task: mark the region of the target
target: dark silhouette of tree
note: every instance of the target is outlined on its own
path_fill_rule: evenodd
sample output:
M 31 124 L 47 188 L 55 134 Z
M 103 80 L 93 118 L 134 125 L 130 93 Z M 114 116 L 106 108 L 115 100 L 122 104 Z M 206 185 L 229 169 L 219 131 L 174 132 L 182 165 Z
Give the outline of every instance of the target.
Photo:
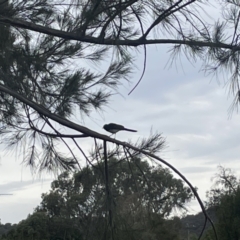
M 229 69 L 232 75 L 232 81 L 231 88 L 236 96 L 234 104 L 238 104 L 239 96 L 238 78 L 239 74 L 238 54 L 240 49 L 238 45 L 238 6 L 235 0 L 225 1 L 212 1 L 211 4 L 226 4 L 223 10 L 224 18 L 211 25 L 207 23 L 204 9 L 209 1 L 187 0 L 142 1 L 132 0 L 125 1 L 119 0 L 114 1 L 100 0 L 79 1 L 75 0 L 65 3 L 57 0 L 53 1 L 44 0 L 27 2 L 15 0 L 11 2 L 0 0 L 1 44 L 1 83 L 0 87 L 1 95 L 1 134 L 11 147 L 24 141 L 28 141 L 28 154 L 25 159 L 31 166 L 38 165 L 39 169 L 73 168 L 78 159 L 75 154 L 71 152 L 64 139 L 76 137 L 92 137 L 108 141 L 114 141 L 84 127 L 75 125 L 69 121 L 73 115 L 80 114 L 90 116 L 91 111 L 101 110 L 108 103 L 111 96 L 124 79 L 128 79 L 133 67 L 134 54 L 130 49 L 134 47 L 151 45 L 156 44 L 173 44 L 172 52 L 174 56 L 181 51 L 187 55 L 191 61 L 198 57 L 204 59 L 205 69 L 215 71 L 223 69 Z M 95 71 L 80 63 L 89 60 L 96 64 L 100 64 L 109 54 L 113 51 L 112 59 L 103 74 Z M 72 156 L 68 158 L 56 148 L 56 139 L 61 139 Z M 58 130 L 60 126 L 64 126 L 79 132 L 72 135 L 65 135 Z M 45 150 L 36 147 L 37 138 Z M 57 128 L 53 122 L 61 125 Z M 37 155 L 41 161 L 37 163 Z M 74 65 L 77 58 L 79 63 Z M 122 143 L 115 141 L 118 145 Z M 145 57 L 145 66 L 147 61 Z
M 17 225 L 15 224 L 8 223 L 2 224 L 0 221 L 0 239 L 2 236 L 4 240 L 5 235 L 12 229 Z
M 215 179 L 213 186 L 209 192 L 208 190 L 207 197 L 208 197 L 207 206 L 215 210 L 217 219 L 216 226 L 217 231 L 220 239 L 226 240 L 229 239 L 240 239 L 240 179 L 235 175 L 231 169 L 225 168 L 221 166 L 219 168 L 219 172 L 216 174 Z M 208 240 L 214 239 L 214 236 L 212 230 L 209 230 L 206 235 L 204 239 L 210 239 Z
M 89 166 L 103 158 L 105 159 L 105 181 L 110 225 L 112 208 L 110 201 L 112 195 L 109 180 L 108 158 L 117 154 L 121 160 L 127 160 L 145 156 L 168 166 L 180 176 L 189 186 L 194 193 L 207 219 L 208 218 L 201 200 L 192 184 L 176 169 L 157 155 L 164 145 L 164 140 L 161 135 L 157 133 L 136 143 L 122 142 L 96 132 L 72 121 L 74 116 L 91 116 L 91 111 L 100 111 L 109 103 L 111 95 L 118 91 L 118 87 L 130 78 L 133 68 L 134 54 L 130 49 L 143 46 L 145 53 L 143 72 L 141 77 L 136 85 L 142 80 L 147 63 L 147 46 L 154 44 L 169 44 L 173 45 L 171 60 L 182 50 L 188 57 L 190 61 L 200 58 L 204 60 L 206 70 L 216 71 L 226 69 L 232 74 L 231 88 L 235 96 L 234 107 L 239 103 L 239 59 L 238 54 L 240 49 L 238 40 L 239 28 L 238 5 L 235 0 L 217 2 L 227 5 L 223 8 L 224 18 L 212 25 L 207 24 L 204 8 L 210 1 L 190 0 L 150 0 L 83 1 L 73 0 L 68 2 L 43 0 L 23 1 L 15 0 L 11 1 L 0 0 L 0 109 L 1 126 L 0 131 L 2 142 L 18 152 L 19 156 L 23 155 L 25 163 L 40 172 L 44 170 L 51 171 L 80 169 L 80 155 L 71 149 L 70 141 L 84 157 Z M 81 148 L 81 143 L 86 138 L 92 138 L 94 146 L 94 154 L 88 157 L 85 149 Z M 86 63 L 90 61 L 98 65 L 107 60 L 107 67 L 101 72 L 90 68 Z M 114 143 L 112 149 L 109 143 Z
M 113 158 L 109 160 L 109 179 L 111 190 L 111 201 L 113 212 L 113 223 L 114 239 L 150 239 L 154 240 L 161 239 L 180 239 L 179 231 L 181 226 L 179 218 L 168 217 L 176 208 L 179 211 L 185 211 L 185 204 L 190 201 L 193 195 L 190 189 L 184 185 L 182 180 L 174 178 L 168 169 L 158 166 L 151 166 L 148 162 L 136 158 L 130 162 L 122 161 Z M 14 231 L 8 234 L 6 239 L 10 239 L 14 232 L 18 239 L 80 239 L 84 240 L 91 239 L 111 239 L 111 230 L 108 223 L 108 217 L 105 186 L 104 165 L 104 160 L 91 167 L 87 166 L 80 171 L 73 174 L 69 172 L 65 172 L 58 176 L 58 179 L 52 182 L 51 189 L 49 193 L 42 194 L 42 201 L 33 214 L 18 224 Z

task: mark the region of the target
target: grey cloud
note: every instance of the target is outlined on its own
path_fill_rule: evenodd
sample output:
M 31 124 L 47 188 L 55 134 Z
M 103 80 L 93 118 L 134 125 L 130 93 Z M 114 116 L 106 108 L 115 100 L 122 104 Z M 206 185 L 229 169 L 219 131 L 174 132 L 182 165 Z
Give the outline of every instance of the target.
M 215 171 L 215 168 L 211 167 L 205 167 L 197 166 L 199 167 L 192 166 L 191 167 L 187 167 L 179 168 L 179 169 L 182 173 L 186 174 L 190 173 L 188 174 L 202 173 L 211 172 Z
M 33 180 L 23 181 L 19 181 L 9 182 L 4 184 L 0 184 L 0 193 L 12 193 L 17 192 L 28 189 L 29 187 L 33 187 L 34 185 L 38 185 L 44 183 L 42 182 L 46 182 L 53 181 L 49 179 L 45 179 L 40 181 L 34 182 Z
M 22 200 L 16 203 L 17 202 L 11 203 L 11 201 L 10 196 L 5 196 L 4 198 L 8 197 L 8 202 L 2 203 L 2 196 L 1 199 L 1 204 L 0 208 L 1 216 L 1 222 L 4 223 L 17 223 L 22 220 L 25 219 L 29 215 L 27 214 L 33 213 L 34 208 L 36 208 L 36 202 L 39 202 L 39 199 L 37 198 L 34 200 L 29 201 L 29 199 Z

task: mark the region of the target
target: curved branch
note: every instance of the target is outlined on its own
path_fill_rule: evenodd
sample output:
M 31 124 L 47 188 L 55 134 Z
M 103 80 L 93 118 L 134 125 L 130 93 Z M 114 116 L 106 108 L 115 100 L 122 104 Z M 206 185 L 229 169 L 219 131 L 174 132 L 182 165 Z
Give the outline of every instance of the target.
M 95 165 L 91 163 L 91 162 L 85 153 L 74 138 L 72 138 L 73 141 L 84 157 L 86 159 L 87 163 L 88 163 L 94 168 L 98 169 L 99 170 L 100 169 L 101 171 L 101 169 L 94 166 Z
M 163 159 L 151 153 L 137 148 L 125 142 L 120 141 L 98 133 L 80 125 L 74 123 L 66 119 L 62 118 L 55 114 L 50 112 L 50 111 L 38 104 L 24 97 L 12 90 L 7 88 L 1 84 L 0 85 L 0 91 L 2 91 L 11 95 L 29 106 L 41 114 L 63 125 L 87 135 L 91 137 L 100 139 L 104 141 L 104 158 L 106 162 L 107 156 L 107 151 L 106 146 L 105 146 L 107 141 L 110 142 L 120 145 L 127 148 L 128 153 L 129 152 L 128 148 L 146 155 L 159 161 L 167 166 L 171 169 L 177 174 L 186 182 L 193 192 L 197 199 L 204 214 L 210 222 L 214 230 L 215 236 L 216 234 L 216 239 L 218 239 L 214 225 L 212 221 L 209 217 L 201 200 L 197 192 L 190 182 L 175 168 L 173 166 Z
M 112 196 L 109 185 L 109 172 L 108 165 L 107 148 L 107 141 L 104 140 L 103 142 L 104 150 L 104 160 L 105 178 L 106 192 L 107 204 L 107 208 L 109 212 L 109 222 L 110 228 L 112 235 L 112 240 L 113 238 L 113 224 L 112 207 Z
M 105 24 L 104 25 L 100 33 L 99 38 L 103 39 L 102 38 L 102 36 L 105 36 L 105 32 L 107 28 L 111 22 L 112 21 L 113 21 L 116 16 L 124 10 L 129 6 L 131 6 L 134 2 L 135 4 L 136 0 L 132 0 L 134 1 L 131 1 L 125 5 L 119 7 L 121 8 L 119 9 L 111 16 L 109 18 Z
M 158 24 L 165 18 L 172 14 L 173 13 L 188 5 L 192 3 L 197 0 L 191 0 L 190 2 L 186 3 L 181 6 L 177 7 L 179 8 L 174 8 L 176 7 L 184 0 L 180 0 L 174 4 L 164 11 L 163 12 L 151 25 L 147 30 L 143 36 L 141 37 L 145 39 L 152 29 Z
M 185 181 L 190 188 L 194 194 L 197 199 L 198 202 L 204 214 L 206 219 L 208 219 L 212 226 L 217 240 L 218 240 L 217 233 L 214 225 L 211 219 L 208 215 L 205 208 L 203 203 L 196 190 L 193 186 L 181 172 L 180 172 L 174 167 L 170 164 L 164 160 L 157 156 L 154 156 L 153 158 L 159 161 L 167 166 L 171 169 Z M 152 154 L 145 154 L 144 151 L 139 151 L 146 155 L 151 157 Z M 131 154 L 128 148 L 126 148 L 127 151 L 130 156 L 131 156 Z M 198 239 L 200 239 L 203 233 L 203 231 L 202 231 Z
M 133 92 L 140 83 L 144 75 L 146 70 L 147 60 L 147 51 L 146 44 L 142 45 L 144 46 L 144 57 L 143 70 L 139 80 L 138 81 L 132 89 L 128 94 L 129 95 Z M 141 30 L 142 34 L 144 34 L 144 30 L 143 25 L 140 18 L 132 7 L 131 8 L 137 19 L 140 25 Z

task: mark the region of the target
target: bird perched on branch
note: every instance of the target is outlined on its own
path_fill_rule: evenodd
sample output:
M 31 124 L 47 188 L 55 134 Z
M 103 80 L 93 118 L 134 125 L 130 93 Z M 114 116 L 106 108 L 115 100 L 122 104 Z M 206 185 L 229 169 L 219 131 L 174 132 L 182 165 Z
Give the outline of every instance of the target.
M 119 131 L 123 131 L 138 132 L 135 130 L 129 129 L 124 127 L 124 126 L 118 124 L 112 123 L 108 123 L 110 124 L 105 124 L 103 127 L 105 130 L 109 132 L 114 134 L 118 132 Z

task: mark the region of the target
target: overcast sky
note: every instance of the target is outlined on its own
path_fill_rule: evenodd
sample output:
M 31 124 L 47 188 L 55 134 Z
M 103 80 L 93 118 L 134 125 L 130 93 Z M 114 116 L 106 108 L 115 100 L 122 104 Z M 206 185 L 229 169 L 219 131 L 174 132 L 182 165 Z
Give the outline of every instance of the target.
M 184 57 L 177 63 L 177 67 L 165 68 L 168 57 L 169 46 L 165 45 L 160 47 L 152 46 L 148 48 L 147 69 L 143 80 L 136 90 L 129 96 L 127 95 L 138 79 L 141 74 L 143 55 L 139 54 L 136 64 L 138 68 L 133 75 L 131 84 L 125 84 L 120 91 L 123 96 L 115 96 L 112 100 L 111 105 L 100 115 L 94 114 L 93 119 L 85 118 L 84 125 L 94 130 L 105 133 L 102 127 L 105 123 L 114 122 L 139 131 L 135 133 L 118 133 L 116 137 L 120 140 L 130 139 L 135 140 L 142 137 L 149 136 L 150 130 L 161 132 L 165 138 L 168 146 L 160 156 L 166 160 L 182 172 L 191 183 L 199 189 L 200 196 L 204 201 L 206 192 L 211 186 L 211 178 L 217 171 L 217 166 L 221 165 L 233 169 L 236 173 L 240 174 L 239 157 L 240 144 L 239 140 L 240 116 L 234 112 L 233 116 L 229 119 L 228 110 L 233 100 L 232 96 L 228 97 L 228 93 L 223 79 L 218 81 L 210 76 L 204 76 L 204 72 L 199 72 L 201 61 L 193 66 Z M 14 155 L 5 155 L 2 151 L 0 170 L 0 193 L 12 193 L 12 196 L 0 196 L 0 217 L 2 223 L 10 222 L 16 223 L 27 217 L 40 202 L 42 193 L 49 190 L 53 176 L 45 175 L 40 179 L 32 175 L 30 169 L 22 166 L 21 161 Z M 199 212 L 200 208 L 194 201 L 190 207 L 191 213 Z

